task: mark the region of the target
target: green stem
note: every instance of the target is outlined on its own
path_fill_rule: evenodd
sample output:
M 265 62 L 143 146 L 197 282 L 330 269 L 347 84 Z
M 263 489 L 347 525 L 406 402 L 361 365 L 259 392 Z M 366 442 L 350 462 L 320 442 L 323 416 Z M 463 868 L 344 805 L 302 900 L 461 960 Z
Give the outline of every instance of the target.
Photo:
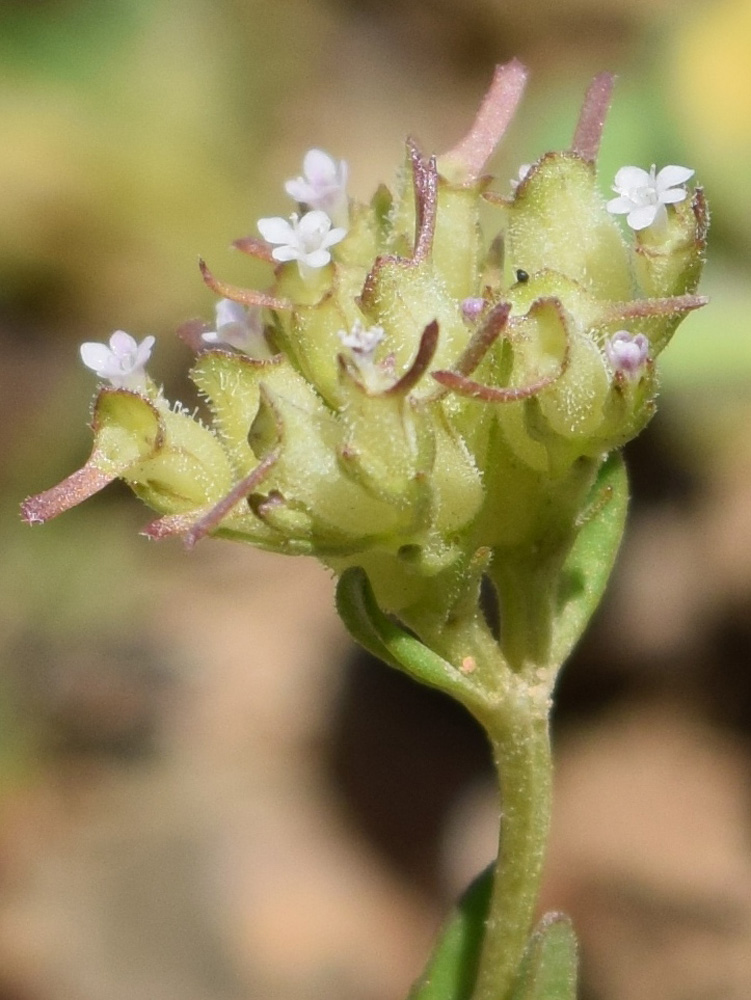
M 509 1000 L 535 917 L 550 821 L 551 804 L 552 768 L 547 711 L 538 699 L 528 698 L 510 708 L 505 701 L 503 712 L 497 712 L 485 720 L 501 785 L 502 813 L 499 851 L 484 941 L 472 1000 Z

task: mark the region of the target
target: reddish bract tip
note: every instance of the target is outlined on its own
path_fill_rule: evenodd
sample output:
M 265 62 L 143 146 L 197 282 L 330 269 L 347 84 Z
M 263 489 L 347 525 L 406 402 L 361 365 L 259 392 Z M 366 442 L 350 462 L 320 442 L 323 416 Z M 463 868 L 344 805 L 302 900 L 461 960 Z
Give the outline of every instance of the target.
M 255 258 L 270 263 L 275 263 L 274 259 L 272 255 L 273 247 L 266 241 L 254 236 L 246 236 L 233 241 L 232 247 Z
M 383 395 L 405 395 L 417 384 L 424 374 L 432 361 L 437 347 L 439 330 L 438 322 L 434 320 L 426 326 L 423 332 L 414 361 L 406 373 L 393 385 L 384 391 Z
M 187 530 L 184 536 L 185 547 L 189 549 L 193 548 L 198 541 L 215 529 L 237 504 L 243 500 L 258 487 L 280 456 L 277 450 L 268 454 L 251 473 L 234 486 L 225 497 L 216 504 Z
M 513 402 L 531 397 L 556 382 L 567 369 L 569 362 L 569 338 L 558 370 L 547 376 L 542 377 L 525 386 L 516 387 L 506 386 L 487 386 L 470 379 L 460 370 L 447 370 L 432 372 L 432 377 L 445 388 L 463 396 L 488 402 L 503 403 Z M 507 326 L 510 307 L 505 304 L 499 304 L 490 315 L 486 324 L 489 328 L 485 338 L 489 341 L 485 351 Z M 531 306 L 528 315 L 552 308 L 557 314 L 564 327 L 563 309 L 560 301 L 556 297 L 538 299 Z M 513 325 L 507 336 L 513 336 Z
M 588 87 L 572 143 L 572 151 L 593 164 L 598 153 L 605 120 L 610 104 L 615 78 L 611 73 L 603 73 L 596 76 Z
M 455 365 L 453 371 L 463 376 L 468 376 L 475 370 L 498 337 L 506 326 L 511 309 L 511 303 L 500 303 L 491 309 L 481 326 L 472 336 L 466 348 L 460 356 Z
M 437 208 L 437 184 L 438 178 L 435 157 L 424 158 L 413 139 L 408 139 L 407 144 L 412 165 L 416 212 L 416 231 L 413 261 L 417 263 L 428 259 L 432 250 Z
M 447 176 L 456 175 L 458 180 L 472 183 L 480 177 L 487 162 L 505 133 L 521 100 L 526 84 L 528 73 L 526 69 L 517 59 L 503 65 L 496 66 L 490 87 L 484 97 L 471 129 L 461 142 L 441 158 L 441 172 Z
M 439 371 L 431 373 L 434 379 L 444 387 L 460 395 L 489 402 L 505 403 L 518 401 L 535 395 L 555 382 L 563 372 L 564 365 L 552 375 L 540 379 L 523 387 L 495 387 L 483 385 L 452 371 Z
M 277 298 L 268 294 L 254 290 L 241 288 L 218 280 L 211 272 L 203 259 L 199 258 L 199 266 L 203 279 L 207 286 L 224 298 L 230 299 L 246 306 L 259 306 L 277 310 L 289 310 L 294 307 L 289 300 Z
M 606 317 L 610 321 L 658 316 L 669 316 L 691 311 L 702 307 L 709 302 L 708 297 L 694 294 L 686 294 L 665 298 L 638 299 L 631 301 L 613 303 L 606 312 Z
M 30 525 L 43 523 L 79 504 L 101 490 L 116 478 L 116 474 L 107 473 L 91 465 L 86 465 L 55 486 L 39 494 L 27 498 L 21 505 L 21 515 L 23 520 Z
M 160 540 L 167 537 L 182 536 L 196 524 L 196 512 L 192 511 L 188 514 L 175 514 L 162 517 L 150 523 L 139 533 L 152 540 Z

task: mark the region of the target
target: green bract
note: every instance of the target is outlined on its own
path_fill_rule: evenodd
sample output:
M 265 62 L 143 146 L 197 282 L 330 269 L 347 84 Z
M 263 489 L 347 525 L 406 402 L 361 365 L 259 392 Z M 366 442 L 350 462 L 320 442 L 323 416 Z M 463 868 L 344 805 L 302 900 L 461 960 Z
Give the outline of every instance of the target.
M 169 404 L 148 380 L 142 393 L 104 387 L 94 403 L 94 450 L 86 467 L 57 487 L 25 502 L 26 520 L 43 521 L 120 476 L 162 516 L 145 530 L 153 538 L 180 533 L 191 544 L 205 534 L 234 538 L 283 553 L 315 555 L 339 574 L 353 566 L 364 567 L 380 607 L 397 614 L 420 635 L 443 627 L 466 604 L 476 610 L 479 578 L 489 573 L 503 605 L 530 591 L 560 605 L 564 598 L 538 585 L 564 565 L 588 516 L 609 499 L 594 486 L 606 456 L 640 431 L 652 414 L 658 384 L 654 361 L 685 314 L 704 302 L 695 293 L 705 245 L 706 213 L 701 190 L 672 210 L 661 232 L 643 231 L 629 244 L 605 207 L 594 166 L 610 78 L 596 79 L 583 107 L 572 149 L 543 155 L 507 197 L 493 192 L 483 169 L 521 94 L 523 71 L 514 63 L 500 68 L 473 128 L 462 143 L 437 161 L 407 143 L 407 168 L 394 194 L 380 187 L 369 205 L 350 203 L 348 235 L 331 250 L 331 263 L 303 275 L 294 260 L 275 266 L 272 286 L 263 294 L 223 285 L 203 266 L 206 283 L 223 296 L 264 310 L 266 337 L 276 355 L 267 361 L 221 350 L 202 350 L 191 373 L 211 412 L 210 426 Z M 622 329 L 649 339 L 649 358 L 635 376 L 614 369 L 605 350 L 609 338 Z M 366 362 L 340 338 L 358 325 L 365 330 L 377 325 L 385 335 Z M 248 238 L 237 245 L 273 264 L 270 245 Z M 538 665 L 553 639 L 553 626 L 536 638 Z

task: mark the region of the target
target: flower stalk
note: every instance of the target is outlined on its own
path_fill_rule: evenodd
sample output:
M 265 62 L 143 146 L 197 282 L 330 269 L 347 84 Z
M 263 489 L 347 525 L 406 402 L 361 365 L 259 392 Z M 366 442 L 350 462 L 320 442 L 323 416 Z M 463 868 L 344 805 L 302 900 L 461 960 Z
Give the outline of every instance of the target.
M 495 715 L 486 724 L 500 786 L 501 816 L 499 848 L 483 943 L 472 1000 L 498 1000 L 511 995 L 535 919 L 550 823 L 552 800 L 552 766 L 549 735 L 548 706 L 540 703 L 539 692 L 529 690 L 515 700 L 513 707 Z

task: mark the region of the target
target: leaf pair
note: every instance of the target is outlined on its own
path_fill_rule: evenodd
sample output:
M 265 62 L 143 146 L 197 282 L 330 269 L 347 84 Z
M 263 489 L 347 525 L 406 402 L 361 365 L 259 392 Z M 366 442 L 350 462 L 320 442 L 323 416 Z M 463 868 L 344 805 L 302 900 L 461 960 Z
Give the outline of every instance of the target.
M 471 1000 L 484 933 L 484 929 L 492 888 L 493 870 L 489 867 L 470 885 L 445 924 L 425 969 L 409 994 L 408 1000 Z M 495 997 L 491 1000 L 576 1000 L 577 947 L 574 932 L 567 917 L 559 913 L 551 913 L 544 916 L 530 938 L 512 992 L 508 998 Z

